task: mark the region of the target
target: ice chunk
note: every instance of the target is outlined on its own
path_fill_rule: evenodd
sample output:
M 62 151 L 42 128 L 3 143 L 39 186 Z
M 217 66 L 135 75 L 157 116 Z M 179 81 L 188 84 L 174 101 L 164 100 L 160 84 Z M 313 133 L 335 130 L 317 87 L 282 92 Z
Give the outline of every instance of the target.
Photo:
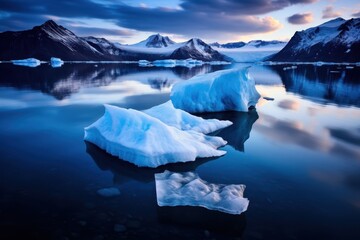
M 138 62 L 139 66 L 148 67 L 152 66 L 151 62 L 150 62 L 147 60 L 139 60 Z
M 171 99 L 175 108 L 183 109 L 188 112 L 215 112 L 232 110 L 239 111 L 248 111 L 249 107 L 255 106 L 260 96 L 255 87 L 255 83 L 253 79 L 249 77 L 247 68 L 240 69 L 234 69 L 219 71 L 207 74 L 196 76 L 189 80 L 176 83 L 172 88 Z
M 111 188 L 106 188 L 100 189 L 96 192 L 101 196 L 106 197 L 112 197 L 120 195 L 120 193 L 119 189 L 118 189 L 114 187 L 109 187 Z
M 178 173 L 174 173 L 166 170 L 164 173 L 155 174 L 156 188 L 157 202 L 159 206 L 197 206 L 232 214 L 240 214 L 245 211 L 246 211 L 249 203 L 248 199 L 243 197 L 243 193 L 245 189 L 245 185 L 238 185 L 212 184 L 200 179 L 198 175 L 194 172 Z
M 105 105 L 105 114 L 97 121 L 85 129 L 85 134 L 84 139 L 95 144 L 109 153 L 122 159 L 142 167 L 156 167 L 169 163 L 193 161 L 198 157 L 212 157 L 221 156 L 227 152 L 216 149 L 221 146 L 226 145 L 226 141 L 219 137 L 208 136 L 194 131 L 183 131 L 171 126 L 167 125 L 158 119 L 148 115 L 145 113 L 131 109 L 125 109 L 109 105 Z
M 193 130 L 202 133 L 207 134 L 226 127 L 231 125 L 233 123 L 229 121 L 222 121 L 215 119 L 208 119 L 206 120 L 200 117 L 195 116 L 188 113 L 180 109 L 175 109 L 171 101 L 167 102 L 144 111 L 147 114 L 156 118 L 160 120 L 167 125 L 175 127 L 182 130 Z
M 11 61 L 14 65 L 18 65 L 32 67 L 36 67 L 40 65 L 41 63 L 41 61 L 37 59 L 33 58 L 27 58 L 29 59 L 15 60 L 11 60 Z
M 64 64 L 64 61 L 63 61 L 59 58 L 52 57 L 50 60 L 51 65 L 53 68 L 60 67 Z

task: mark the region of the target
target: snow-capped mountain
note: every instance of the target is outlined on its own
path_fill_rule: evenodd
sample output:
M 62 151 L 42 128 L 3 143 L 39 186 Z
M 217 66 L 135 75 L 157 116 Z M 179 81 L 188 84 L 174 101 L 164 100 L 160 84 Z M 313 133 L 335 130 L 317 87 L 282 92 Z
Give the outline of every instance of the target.
M 121 55 L 122 51 L 116 44 L 111 42 L 104 38 L 98 38 L 90 36 L 91 37 L 83 37 L 82 39 L 86 41 L 88 43 L 98 51 L 103 54 L 107 55 L 108 54 L 113 55 L 117 55 L 115 56 Z
M 146 59 L 150 58 L 163 59 L 186 59 L 191 58 L 199 60 L 208 61 L 231 61 L 231 59 L 220 53 L 204 42 L 200 39 L 194 38 L 182 43 L 176 43 L 172 41 L 171 45 L 156 48 L 154 47 L 147 47 L 146 44 L 151 42 L 147 41 L 152 37 L 157 35 L 153 35 L 146 40 L 134 45 L 123 45 L 119 47 L 125 51 L 137 53 L 148 54 Z
M 227 57 L 215 50 L 210 46 L 204 42 L 200 39 L 196 38 L 193 38 L 188 41 L 184 43 L 179 47 L 173 51 L 169 58 L 176 59 L 184 59 L 191 58 L 206 61 L 215 61 L 213 60 L 222 61 L 229 61 L 230 59 L 231 58 Z
M 239 42 L 233 42 L 222 44 L 221 44 L 217 42 L 210 44 L 209 45 L 214 47 L 221 48 L 230 48 L 228 49 L 236 48 L 240 48 L 246 45 L 246 43 L 241 41 Z
M 242 48 L 244 47 L 249 48 L 257 48 L 261 49 L 268 48 L 276 48 L 280 49 L 284 47 L 286 44 L 286 42 L 275 40 L 270 41 L 258 40 L 253 40 L 246 43 L 241 41 L 237 42 L 233 42 L 222 44 L 218 44 L 220 43 L 216 42 L 208 45 L 218 48 L 225 48 L 229 49 Z
M 30 57 L 46 60 L 53 56 L 59 57 L 65 60 L 96 60 L 105 58 L 99 51 L 83 39 L 77 36 L 69 30 L 64 27 L 57 25 L 54 21 L 50 20 L 39 26 L 37 26 L 30 30 L 15 32 L 8 31 L 6 32 L 0 33 L 0 44 L 1 48 L 0 55 L 0 59 L 4 60 L 19 59 Z
M 272 61 L 287 61 L 291 62 L 304 61 L 314 62 L 318 61 L 331 62 L 356 62 L 360 61 L 360 18 L 345 20 L 341 18 L 336 18 L 321 25 L 298 32 L 296 32 L 289 42 L 280 52 L 269 58 Z
M 123 45 L 116 43 L 112 43 L 104 38 L 88 37 L 79 37 L 69 30 L 57 24 L 54 21 L 50 20 L 43 24 L 32 29 L 23 31 L 15 32 L 11 31 L 0 33 L 0 60 L 8 60 L 32 58 L 43 60 L 48 60 L 52 57 L 57 57 L 67 61 L 80 60 L 84 61 L 91 60 L 114 60 L 121 61 L 146 59 L 151 61 L 171 58 L 174 59 L 186 59 L 190 58 L 207 61 L 223 61 L 229 59 L 224 56 L 199 39 L 192 39 L 184 43 L 176 43 L 167 37 L 156 34 L 137 44 L 131 45 Z
M 269 56 L 274 54 L 281 50 L 286 44 L 286 42 L 279 41 L 275 40 L 271 41 L 258 40 L 254 40 L 247 43 L 241 42 L 235 42 L 231 43 L 221 44 L 216 43 L 212 44 L 214 49 L 215 50 L 237 62 L 254 62 L 261 61 L 265 58 L 269 57 Z
M 175 43 L 175 42 L 171 40 L 168 36 L 163 36 L 159 34 L 155 34 L 150 36 L 145 40 L 133 45 L 134 46 L 143 47 L 154 48 L 158 48 L 167 47 Z

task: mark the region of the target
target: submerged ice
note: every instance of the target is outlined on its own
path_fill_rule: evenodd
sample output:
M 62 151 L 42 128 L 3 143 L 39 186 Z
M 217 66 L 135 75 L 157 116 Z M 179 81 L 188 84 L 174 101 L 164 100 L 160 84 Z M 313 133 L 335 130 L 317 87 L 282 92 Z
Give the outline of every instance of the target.
M 125 109 L 109 105 L 105 105 L 105 112 L 102 117 L 85 129 L 85 140 L 90 142 L 105 150 L 109 153 L 122 159 L 141 167 L 156 167 L 170 163 L 194 161 L 198 157 L 216 157 L 225 154 L 225 152 L 217 149 L 227 143 L 221 137 L 208 136 L 192 130 L 186 131 L 181 130 L 173 126 L 169 126 L 160 120 L 143 112 L 131 109 Z
M 176 83 L 173 87 L 171 94 L 171 100 L 176 108 L 182 109 L 188 112 L 196 113 L 197 112 L 205 112 L 236 111 L 248 111 L 249 107 L 254 107 L 260 97 L 259 93 L 256 90 L 254 80 L 249 76 L 246 68 L 240 69 L 233 69 L 214 72 L 213 73 L 196 76 L 189 80 Z
M 243 197 L 243 193 L 245 189 L 245 185 L 235 185 L 215 184 L 209 183 L 203 180 L 194 172 L 178 173 L 174 173 L 166 170 L 164 173 L 155 174 L 156 188 L 157 202 L 159 206 L 197 206 L 206 208 L 210 210 L 215 210 L 231 214 L 240 214 L 245 211 L 246 211 L 249 203 L 248 199 Z

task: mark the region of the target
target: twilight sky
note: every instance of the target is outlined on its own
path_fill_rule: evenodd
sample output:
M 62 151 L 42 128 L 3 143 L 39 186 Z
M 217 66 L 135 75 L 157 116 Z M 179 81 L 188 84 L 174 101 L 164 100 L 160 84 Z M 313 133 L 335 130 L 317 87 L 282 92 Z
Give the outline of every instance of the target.
M 289 40 L 294 32 L 318 25 L 335 17 L 342 17 L 346 19 L 354 17 L 360 17 L 360 2 L 356 0 L 0 0 L 0 32 L 11 30 L 15 31 L 28 29 L 41 24 L 48 19 L 52 19 L 80 36 L 89 36 L 104 37 L 110 40 L 125 43 L 133 43 L 143 40 L 150 34 L 159 33 L 170 36 L 176 41 L 183 41 L 193 37 L 198 37 L 208 42 L 217 41 L 221 43 L 235 41 L 247 41 L 255 39 L 270 40 Z

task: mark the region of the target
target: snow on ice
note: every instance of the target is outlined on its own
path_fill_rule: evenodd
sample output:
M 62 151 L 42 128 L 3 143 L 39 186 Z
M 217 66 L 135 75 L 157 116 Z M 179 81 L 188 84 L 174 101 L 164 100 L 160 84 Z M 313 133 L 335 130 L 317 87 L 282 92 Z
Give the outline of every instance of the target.
M 188 112 L 196 113 L 197 112 L 216 112 L 234 110 L 247 112 L 250 107 L 254 107 L 260 97 L 259 93 L 255 90 L 255 82 L 248 74 L 247 68 L 242 68 L 240 69 L 233 69 L 214 72 L 209 74 L 199 75 L 192 78 L 186 81 L 179 82 L 174 85 L 170 96 L 174 106 L 176 108 L 182 109 Z
M 197 206 L 206 208 L 210 210 L 215 210 L 231 214 L 240 214 L 245 211 L 246 211 L 249 203 L 248 199 L 243 197 L 243 193 L 245 189 L 245 185 L 235 185 L 215 184 L 209 183 L 203 180 L 194 172 L 178 173 L 174 173 L 166 170 L 164 173 L 155 174 L 156 188 L 157 202 L 159 206 Z
M 180 109 L 175 109 L 171 101 L 165 103 L 143 111 L 147 114 L 160 120 L 167 125 L 175 127 L 181 130 L 191 130 L 199 132 L 205 134 L 213 132 L 231 125 L 233 123 L 229 121 L 223 121 L 215 119 L 205 119 L 190 114 Z

